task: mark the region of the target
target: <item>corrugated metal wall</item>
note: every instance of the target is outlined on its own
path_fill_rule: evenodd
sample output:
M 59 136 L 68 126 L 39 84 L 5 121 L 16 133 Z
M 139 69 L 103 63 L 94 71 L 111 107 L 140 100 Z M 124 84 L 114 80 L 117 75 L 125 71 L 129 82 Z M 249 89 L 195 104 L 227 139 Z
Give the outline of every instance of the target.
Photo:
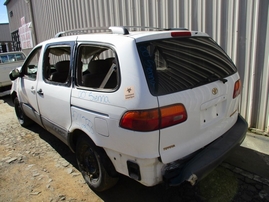
M 23 5 L 23 9 L 32 7 L 33 16 L 35 24 L 36 37 L 38 43 L 54 36 L 58 31 L 87 27 L 95 27 L 115 25 L 132 25 L 162 27 L 183 27 L 208 33 L 214 39 L 226 50 L 237 66 L 243 82 L 242 95 L 242 99 L 240 109 L 241 113 L 246 119 L 251 127 L 256 128 L 262 131 L 269 132 L 269 99 L 268 95 L 269 91 L 269 6 L 269 0 L 112 0 L 82 0 L 78 1 L 64 0 L 31 0 L 31 4 Z M 33 21 L 28 14 L 22 14 L 18 17 L 26 16 L 26 22 Z M 14 2 L 22 4 L 26 1 L 17 1 L 11 0 L 9 4 Z
M 11 33 L 19 29 L 20 26 L 21 28 L 21 18 L 24 17 L 26 22 L 30 22 L 30 13 L 28 7 L 29 7 L 28 4 L 26 4 L 24 0 L 10 0 L 6 6 L 7 6 L 9 21 L 9 28 Z M 11 18 L 10 13 L 11 11 L 13 15 Z

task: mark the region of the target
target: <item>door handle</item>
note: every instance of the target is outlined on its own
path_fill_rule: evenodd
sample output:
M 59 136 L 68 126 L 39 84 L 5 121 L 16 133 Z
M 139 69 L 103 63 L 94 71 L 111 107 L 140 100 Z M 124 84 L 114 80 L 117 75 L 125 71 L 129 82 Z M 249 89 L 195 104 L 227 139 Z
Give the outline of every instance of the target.
M 36 92 L 40 95 L 43 96 L 43 92 L 42 89 L 40 89 Z

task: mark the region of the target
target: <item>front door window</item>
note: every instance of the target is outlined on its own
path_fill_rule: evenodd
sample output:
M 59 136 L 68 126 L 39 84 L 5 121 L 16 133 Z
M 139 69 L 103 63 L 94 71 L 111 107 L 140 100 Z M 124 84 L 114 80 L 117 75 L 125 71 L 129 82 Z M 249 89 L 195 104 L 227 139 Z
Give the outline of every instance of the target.
M 24 66 L 22 71 L 23 71 L 24 78 L 32 80 L 36 80 L 37 73 L 38 67 L 38 63 L 40 55 L 41 47 L 39 47 L 32 52 L 30 56 L 27 60 Z

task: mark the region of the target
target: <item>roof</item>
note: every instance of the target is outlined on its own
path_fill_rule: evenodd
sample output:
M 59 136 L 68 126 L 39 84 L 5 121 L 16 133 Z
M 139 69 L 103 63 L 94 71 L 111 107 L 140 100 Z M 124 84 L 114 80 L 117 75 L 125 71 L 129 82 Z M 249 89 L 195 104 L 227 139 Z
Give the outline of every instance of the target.
M 56 34 L 55 37 L 60 37 L 65 34 L 76 33 L 80 34 L 93 33 L 102 33 L 109 32 L 115 34 L 129 35 L 130 34 L 128 28 L 130 29 L 145 30 L 145 31 L 148 30 L 163 31 L 182 30 L 189 30 L 185 28 L 161 28 L 151 27 L 133 26 L 111 26 L 109 27 L 96 27 L 84 28 L 72 30 L 62 31 Z
M 60 32 L 55 35 L 56 38 L 61 37 L 64 35 L 82 35 L 87 36 L 90 34 L 98 34 L 101 36 L 100 34 L 113 34 L 114 36 L 108 37 L 113 39 L 116 34 L 118 36 L 130 37 L 134 39 L 138 42 L 140 41 L 153 39 L 164 38 L 169 38 L 175 36 L 208 36 L 207 34 L 195 31 L 189 31 L 188 29 L 184 28 L 167 28 L 169 29 L 163 28 L 148 27 L 128 26 L 113 26 L 109 27 L 105 27 L 85 28 L 81 29 L 64 31 Z M 91 35 L 91 39 L 93 39 L 93 37 L 98 39 L 99 37 L 95 35 Z M 132 30 L 134 29 L 138 29 L 138 31 L 129 31 L 128 29 Z M 172 33 L 178 33 L 173 35 Z M 78 38 L 82 38 L 84 37 L 80 37 Z

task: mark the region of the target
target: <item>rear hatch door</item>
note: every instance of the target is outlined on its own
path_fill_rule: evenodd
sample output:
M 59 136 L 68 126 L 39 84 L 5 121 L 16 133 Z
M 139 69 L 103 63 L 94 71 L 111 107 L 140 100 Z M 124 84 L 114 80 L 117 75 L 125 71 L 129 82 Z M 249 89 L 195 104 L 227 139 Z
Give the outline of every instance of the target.
M 173 124 L 173 120 L 167 125 L 163 127 L 161 122 L 159 149 L 160 155 L 163 163 L 168 163 L 185 157 L 202 148 L 219 137 L 224 133 L 236 122 L 237 118 L 238 97 L 233 98 L 235 84 L 239 78 L 236 68 L 224 51 L 209 37 L 175 37 L 177 38 L 161 39 L 143 42 L 137 44 L 141 60 L 151 93 L 158 98 L 159 105 L 160 109 L 179 104 L 184 106 L 186 113 L 186 118 L 180 124 L 177 120 L 183 117 L 177 116 L 173 118 L 177 124 Z

